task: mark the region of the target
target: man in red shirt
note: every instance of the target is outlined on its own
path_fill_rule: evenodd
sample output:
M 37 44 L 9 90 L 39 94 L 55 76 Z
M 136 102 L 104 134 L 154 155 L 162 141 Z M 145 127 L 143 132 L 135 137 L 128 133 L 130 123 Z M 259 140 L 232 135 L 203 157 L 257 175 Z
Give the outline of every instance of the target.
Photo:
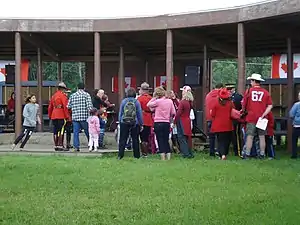
M 152 97 L 149 93 L 150 87 L 148 83 L 145 82 L 141 84 L 141 86 L 139 92 L 140 95 L 137 100 L 140 102 L 143 115 L 143 119 L 144 123 L 143 129 L 140 134 L 141 144 L 141 149 L 143 157 L 147 157 L 148 151 L 148 145 L 151 128 L 153 125 L 153 120 L 152 115 L 150 110 L 147 106 L 148 102 L 152 99 Z
M 265 141 L 266 130 L 263 130 L 256 128 L 256 124 L 259 118 L 265 118 L 271 111 L 272 107 L 272 100 L 269 92 L 260 86 L 260 83 L 264 81 L 260 74 L 252 74 L 251 77 L 248 77 L 247 80 L 251 80 L 251 87 L 246 91 L 245 96 L 242 103 L 244 113 L 245 111 L 247 125 L 246 128 L 246 133 L 247 137 L 246 142 L 246 150 L 243 154 L 243 159 L 246 159 L 250 154 L 253 143 L 253 138 L 257 133 L 259 137 L 260 147 L 260 158 L 265 158 L 265 150 L 266 146 Z
M 58 85 L 58 89 L 51 99 L 48 107 L 48 111 L 49 119 L 51 119 L 53 123 L 54 131 L 53 130 L 55 150 L 58 151 L 65 150 L 63 147 L 63 136 L 66 123 L 69 119 L 70 115 L 69 116 L 69 111 L 67 107 L 68 102 L 68 98 L 64 92 L 67 88 L 65 84 L 61 81 Z
M 212 120 L 211 111 L 217 100 L 218 102 L 218 93 L 220 89 L 224 87 L 224 85 L 222 84 L 218 84 L 214 87 L 216 88 L 212 90 L 206 95 L 205 102 L 205 113 L 207 124 L 207 129 L 209 138 L 210 152 L 210 156 L 215 156 L 215 134 L 211 132 Z

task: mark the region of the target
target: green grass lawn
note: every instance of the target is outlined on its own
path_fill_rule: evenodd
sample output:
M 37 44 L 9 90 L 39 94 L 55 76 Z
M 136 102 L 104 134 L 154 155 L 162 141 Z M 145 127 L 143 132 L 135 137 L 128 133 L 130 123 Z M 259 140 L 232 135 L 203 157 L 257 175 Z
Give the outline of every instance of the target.
M 184 160 L 178 157 L 170 161 L 160 161 L 155 157 L 137 160 L 130 158 L 118 161 L 113 157 L 94 158 L 66 157 L 0 156 L 0 225 L 57 225 L 111 224 L 122 225 L 175 225 L 179 224 L 194 225 L 212 224 L 221 225 L 245 225 L 300 224 L 300 161 L 287 159 L 259 161 L 255 160 L 243 161 L 233 157 L 226 161 L 212 160 L 200 154 L 193 160 Z

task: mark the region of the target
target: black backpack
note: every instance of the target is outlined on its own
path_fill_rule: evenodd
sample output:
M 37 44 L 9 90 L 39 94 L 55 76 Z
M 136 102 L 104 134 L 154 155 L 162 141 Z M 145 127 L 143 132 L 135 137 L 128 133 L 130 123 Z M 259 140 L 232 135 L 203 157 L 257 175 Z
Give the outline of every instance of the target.
M 128 124 L 131 125 L 135 125 L 136 123 L 136 114 L 137 116 L 136 109 L 136 100 L 132 101 L 133 100 L 128 100 L 125 104 L 123 110 L 123 114 L 122 123 Z

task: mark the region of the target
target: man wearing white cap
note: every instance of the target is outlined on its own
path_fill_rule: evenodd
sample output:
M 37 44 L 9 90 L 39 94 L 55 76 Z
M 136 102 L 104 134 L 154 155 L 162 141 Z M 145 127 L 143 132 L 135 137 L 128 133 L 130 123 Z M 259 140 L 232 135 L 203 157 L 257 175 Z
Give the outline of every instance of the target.
M 251 81 L 251 86 L 245 94 L 242 105 L 243 106 L 243 110 L 247 124 L 246 129 L 246 133 L 247 137 L 246 142 L 246 149 L 243 153 L 243 159 L 247 159 L 250 155 L 251 150 L 253 143 L 253 139 L 256 134 L 259 136 L 260 148 L 260 153 L 259 157 L 264 159 L 265 155 L 265 148 L 266 146 L 265 141 L 265 137 L 266 131 L 260 129 L 256 127 L 256 123 L 258 122 L 259 118 L 263 118 L 267 116 L 270 112 L 272 108 L 272 100 L 269 92 L 260 86 L 260 83 L 264 81 L 260 74 L 253 74 L 246 79 Z

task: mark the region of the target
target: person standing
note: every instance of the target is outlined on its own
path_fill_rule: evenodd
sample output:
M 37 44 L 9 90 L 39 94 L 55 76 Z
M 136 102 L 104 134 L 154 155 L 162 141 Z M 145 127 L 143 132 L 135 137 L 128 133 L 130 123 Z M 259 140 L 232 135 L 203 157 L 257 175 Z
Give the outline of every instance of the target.
M 241 156 L 241 154 L 243 146 L 242 127 L 241 121 L 233 120 L 233 124 L 234 128 L 232 136 L 232 142 L 235 156 Z M 226 87 L 228 91 L 230 91 L 231 96 L 231 100 L 233 103 L 234 104 L 234 108 L 239 111 L 242 110 L 242 103 L 243 96 L 240 94 L 236 92 L 236 89 L 234 84 L 226 84 Z
M 70 97 L 67 107 L 72 110 L 72 114 L 73 134 L 73 143 L 75 151 L 80 151 L 80 147 L 79 134 L 81 130 L 84 130 L 85 136 L 86 134 L 87 139 L 89 138 L 88 127 L 87 119 L 93 107 L 91 98 L 90 94 L 85 91 L 84 90 L 84 85 L 83 83 L 79 83 L 77 92 L 73 93 Z
M 231 112 L 233 108 L 233 105 L 230 99 L 230 95 L 229 91 L 225 88 L 223 88 L 219 90 L 218 95 L 218 101 L 214 101 L 214 103 L 212 106 L 211 113 L 210 111 L 212 118 L 212 124 L 211 131 L 217 135 L 217 139 L 218 147 L 219 154 L 222 160 L 226 160 L 226 156 L 228 155 L 231 138 L 232 133 L 233 129 L 233 124 L 231 118 Z
M 300 136 L 300 91 L 298 94 L 298 101 L 295 103 L 294 104 L 290 110 L 289 113 L 290 118 L 293 120 L 293 124 L 292 141 L 292 154 L 291 158 L 293 159 L 297 159 L 298 157 L 298 152 L 297 154 L 298 148 L 298 140 Z
M 177 129 L 177 135 L 180 148 L 180 152 L 181 152 L 184 158 L 193 158 L 194 156 L 192 152 L 192 126 L 190 116 L 190 112 L 192 109 L 192 104 L 194 100 L 194 98 L 191 92 L 184 92 L 182 98 L 181 102 L 180 100 L 175 120 L 176 127 Z
M 90 115 L 87 120 L 88 124 L 89 138 L 89 142 L 88 147 L 89 145 L 89 151 L 92 151 L 96 152 L 98 151 L 98 147 L 99 141 L 98 142 L 100 131 L 100 125 L 98 116 L 98 112 L 96 108 L 94 108 L 90 111 Z
M 148 102 L 152 99 L 152 97 L 149 93 L 149 91 L 150 87 L 148 83 L 145 82 L 141 84 L 140 91 L 139 90 L 140 95 L 137 99 L 140 103 L 143 114 L 143 120 L 144 124 L 143 129 L 140 134 L 141 144 L 141 149 L 142 155 L 143 157 L 147 157 L 149 149 L 149 138 L 151 131 L 152 126 L 153 128 L 153 121 L 151 113 L 152 113 L 148 106 L 147 107 Z
M 48 115 L 50 120 L 51 118 L 53 125 L 53 131 L 54 147 L 55 151 L 58 151 L 69 150 L 64 148 L 63 143 L 65 128 L 65 126 L 70 117 L 68 108 L 67 107 L 68 103 L 68 99 L 65 93 L 64 92 L 67 88 L 65 84 L 66 83 L 60 82 L 57 87 L 57 91 L 56 92 L 51 98 L 48 108 Z
M 242 101 L 243 113 L 246 117 L 246 123 L 247 121 L 246 129 L 246 133 L 247 137 L 246 142 L 246 149 L 242 156 L 243 159 L 247 159 L 250 155 L 253 144 L 253 139 L 256 134 L 258 134 L 259 140 L 260 150 L 260 154 L 258 157 L 262 159 L 265 158 L 265 151 L 266 145 L 265 140 L 266 130 L 262 130 L 256 127 L 257 121 L 258 123 L 259 118 L 265 118 L 271 111 L 272 107 L 272 100 L 269 92 L 260 86 L 260 83 L 264 81 L 260 74 L 253 74 L 246 79 L 251 81 L 251 86 L 246 92 Z
M 130 133 L 131 135 L 134 158 L 140 158 L 139 142 L 138 138 L 139 134 L 143 129 L 143 118 L 141 106 L 139 102 L 136 98 L 136 92 L 134 88 L 129 88 L 126 94 L 126 98 L 123 99 L 120 105 L 119 116 L 120 133 L 119 142 L 119 149 L 118 158 L 119 160 L 123 158 L 126 144 Z
M 23 130 L 21 134 L 17 137 L 12 146 L 12 150 L 14 150 L 17 144 L 24 138 L 20 146 L 20 149 L 23 149 L 25 145 L 30 138 L 33 132 L 36 127 L 37 121 L 39 125 L 41 123 L 39 111 L 39 106 L 36 102 L 36 96 L 33 94 L 26 98 L 26 104 L 23 110 L 23 116 L 24 120 L 23 125 Z
M 208 93 L 205 98 L 205 113 L 207 125 L 207 131 L 209 139 L 210 155 L 210 156 L 215 157 L 215 144 L 216 136 L 215 134 L 211 132 L 212 121 L 212 117 L 210 112 L 216 101 L 217 103 L 218 99 L 218 93 L 220 89 L 224 87 L 224 85 L 220 83 L 215 86 L 215 88 Z
M 148 102 L 147 106 L 152 110 L 154 110 L 154 130 L 157 139 L 159 152 L 162 160 L 168 159 L 169 161 L 171 158 L 171 151 L 169 142 L 170 126 L 171 121 L 175 117 L 176 113 L 172 100 L 165 97 L 165 91 L 163 87 L 157 87 L 154 93 L 154 97 Z

